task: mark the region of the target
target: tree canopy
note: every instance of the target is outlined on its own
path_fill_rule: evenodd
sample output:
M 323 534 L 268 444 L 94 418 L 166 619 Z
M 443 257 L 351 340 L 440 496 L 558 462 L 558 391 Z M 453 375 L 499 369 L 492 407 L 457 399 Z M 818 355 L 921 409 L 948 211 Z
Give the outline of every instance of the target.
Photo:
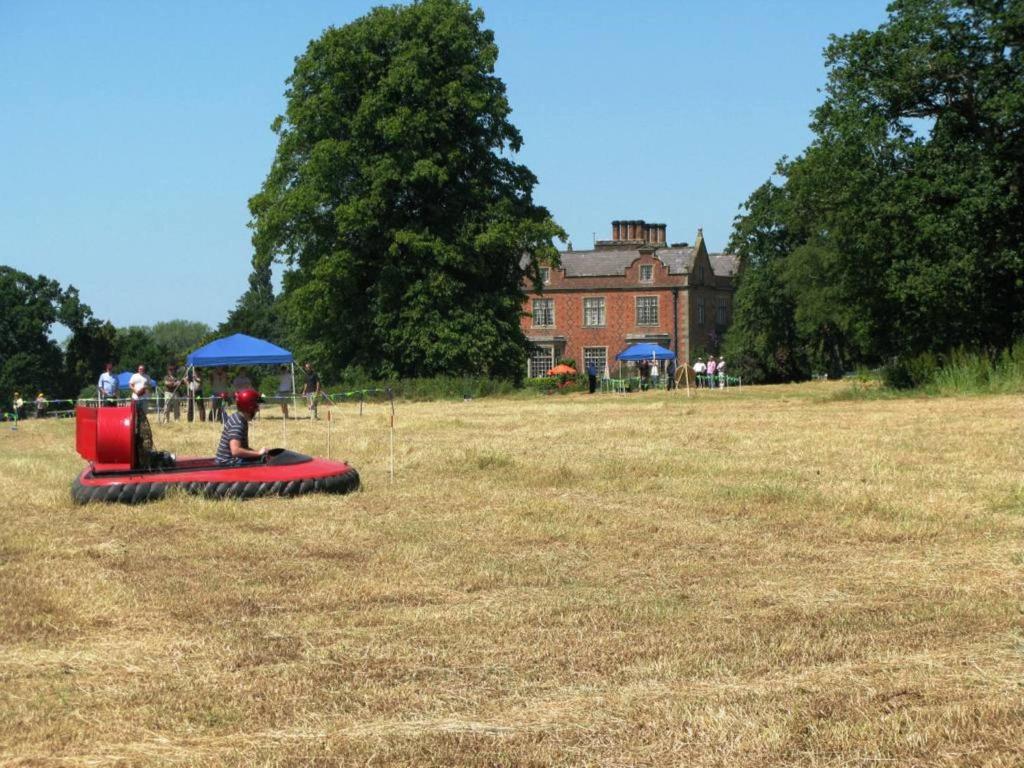
M 512 123 L 504 83 L 493 74 L 498 52 L 492 33 L 482 28 L 483 14 L 462 0 L 424 0 L 405 6 L 380 7 L 342 28 L 328 28 L 298 59 L 288 83 L 286 112 L 272 124 L 279 138 L 275 159 L 260 192 L 250 200 L 256 274 L 278 259 L 286 265 L 279 306 L 299 354 L 312 355 L 329 375 L 352 363 L 380 374 L 421 375 L 469 373 L 521 377 L 528 345 L 520 329 L 523 279 L 539 280 L 539 260 L 558 260 L 552 238 L 565 236 L 546 210 L 532 201 L 536 177 L 510 156 L 521 148 L 522 136 Z
M 959 346 L 1005 349 L 1021 334 L 1024 257 L 1024 4 L 1014 0 L 897 0 L 890 5 L 888 20 L 878 29 L 832 38 L 825 54 L 828 76 L 825 101 L 813 114 L 814 141 L 800 157 L 779 162 L 777 176 L 752 194 L 737 220 L 730 246 L 745 262 L 726 350 L 756 379 L 777 380 L 806 375 L 812 370 L 840 372 L 859 364 Z

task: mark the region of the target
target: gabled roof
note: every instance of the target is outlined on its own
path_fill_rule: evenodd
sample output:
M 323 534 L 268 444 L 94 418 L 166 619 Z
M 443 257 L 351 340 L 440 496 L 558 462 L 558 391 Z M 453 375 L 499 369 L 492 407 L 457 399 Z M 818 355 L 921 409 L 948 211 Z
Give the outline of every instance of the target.
M 709 254 L 709 257 L 713 271 L 716 276 L 722 276 L 731 277 L 737 274 L 739 267 L 739 257 L 733 254 L 719 253 L 717 254 Z

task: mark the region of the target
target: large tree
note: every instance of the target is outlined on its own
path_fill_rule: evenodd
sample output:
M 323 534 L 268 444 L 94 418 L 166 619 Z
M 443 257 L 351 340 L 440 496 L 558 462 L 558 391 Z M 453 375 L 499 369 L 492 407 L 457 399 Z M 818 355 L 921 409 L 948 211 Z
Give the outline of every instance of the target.
M 738 219 L 733 241 L 748 258 L 737 297 L 736 332 L 728 344 L 737 355 L 755 358 L 761 371 L 770 368 L 750 329 L 764 309 L 740 300 L 753 289 L 777 281 L 776 312 L 768 314 L 776 331 L 789 322 L 808 369 L 832 370 L 961 345 L 994 348 L 1007 347 L 1021 334 L 1024 306 L 1024 4 L 1020 0 L 898 0 L 889 6 L 889 18 L 879 29 L 833 38 L 825 53 L 828 76 L 825 101 L 813 114 L 814 141 L 800 157 L 779 166 L 782 182 L 773 194 L 755 193 Z M 786 246 L 780 251 L 745 235 L 762 230 L 787 232 Z
M 286 263 L 281 308 L 298 350 L 317 359 L 329 375 L 353 363 L 382 374 L 421 375 L 464 373 L 521 377 L 528 345 L 519 327 L 525 279 L 538 280 L 538 261 L 558 259 L 551 239 L 564 235 L 545 209 L 532 202 L 535 175 L 511 158 L 523 142 L 512 122 L 503 82 L 493 74 L 498 52 L 492 33 L 482 28 L 483 14 L 462 0 L 424 0 L 405 6 L 382 7 L 341 28 L 328 28 L 298 59 L 288 83 L 286 112 L 273 123 L 280 140 L 273 164 L 260 192 L 250 200 L 257 273 L 276 259 Z

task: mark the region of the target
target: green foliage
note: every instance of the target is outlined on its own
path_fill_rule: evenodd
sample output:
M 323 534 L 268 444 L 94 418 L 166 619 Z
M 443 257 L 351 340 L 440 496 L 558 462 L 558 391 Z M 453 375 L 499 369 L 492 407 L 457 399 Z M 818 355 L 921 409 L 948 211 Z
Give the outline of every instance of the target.
M 218 337 L 241 333 L 281 345 L 287 342 L 277 303 L 273 293 L 271 265 L 269 261 L 254 262 L 254 269 L 249 278 L 249 288 L 239 299 L 226 321 L 218 327 Z
M 1020 45 L 1022 21 L 1017 5 L 956 0 L 902 0 L 891 4 L 889 20 L 878 29 L 833 38 L 825 53 L 828 76 L 825 101 L 813 114 L 814 141 L 800 157 L 778 164 L 779 183 L 768 182 L 751 195 L 736 223 L 730 246 L 744 259 L 727 353 L 746 380 L 785 380 L 825 369 L 833 375 L 861 364 L 873 365 L 895 356 L 905 360 L 955 347 L 998 349 L 1010 347 L 1021 331 L 1024 307 L 1024 50 Z M 903 383 L 923 374 L 898 363 L 891 374 Z
M 287 265 L 279 309 L 299 355 L 317 360 L 326 376 L 336 376 L 348 365 L 362 366 L 380 376 L 472 375 L 517 378 L 525 367 L 528 346 L 519 325 L 525 279 L 539 283 L 539 262 L 558 263 L 552 238 L 565 236 L 545 209 L 533 203 L 534 174 L 509 158 L 522 147 L 522 137 L 510 121 L 504 83 L 493 74 L 498 52 L 491 32 L 480 27 L 484 16 L 462 0 L 424 0 L 408 6 L 381 7 L 342 28 L 330 28 L 299 57 L 288 83 L 286 112 L 273 123 L 280 143 L 262 190 L 251 199 L 255 273 L 266 274 L 275 259 Z
M 491 396 L 512 394 L 516 388 L 513 381 L 470 376 L 458 377 L 439 376 L 427 378 L 414 378 L 398 380 L 378 381 L 363 379 L 356 385 L 351 381 L 338 385 L 327 387 L 335 403 L 339 403 L 361 399 L 377 401 L 386 399 L 386 390 L 390 388 L 395 399 L 414 401 L 452 400 L 474 399 Z
M 158 322 L 153 325 L 150 331 L 155 344 L 167 351 L 172 358 L 179 361 L 183 361 L 189 352 L 200 346 L 202 341 L 211 334 L 211 329 L 208 325 L 202 322 L 178 319 L 162 322 Z
M 146 365 L 149 375 L 159 379 L 166 363 L 174 361 L 174 356 L 169 349 L 156 341 L 150 328 L 146 326 L 131 326 L 117 329 L 115 341 L 115 362 L 119 370 L 135 370 L 140 364 Z

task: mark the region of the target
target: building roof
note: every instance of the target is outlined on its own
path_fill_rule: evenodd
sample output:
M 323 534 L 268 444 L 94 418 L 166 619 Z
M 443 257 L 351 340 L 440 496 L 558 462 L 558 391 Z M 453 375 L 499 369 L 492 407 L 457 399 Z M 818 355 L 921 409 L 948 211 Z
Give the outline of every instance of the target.
M 642 255 L 639 249 L 600 249 L 596 250 L 561 252 L 561 268 L 565 270 L 566 277 L 589 277 L 622 275 L 629 266 Z M 670 274 L 683 274 L 688 272 L 693 264 L 695 248 L 664 248 L 658 249 L 652 254 L 668 268 Z
M 709 257 L 713 271 L 716 276 L 722 276 L 731 277 L 737 274 L 739 267 L 739 257 L 733 254 L 719 253 L 717 254 L 709 254 Z

